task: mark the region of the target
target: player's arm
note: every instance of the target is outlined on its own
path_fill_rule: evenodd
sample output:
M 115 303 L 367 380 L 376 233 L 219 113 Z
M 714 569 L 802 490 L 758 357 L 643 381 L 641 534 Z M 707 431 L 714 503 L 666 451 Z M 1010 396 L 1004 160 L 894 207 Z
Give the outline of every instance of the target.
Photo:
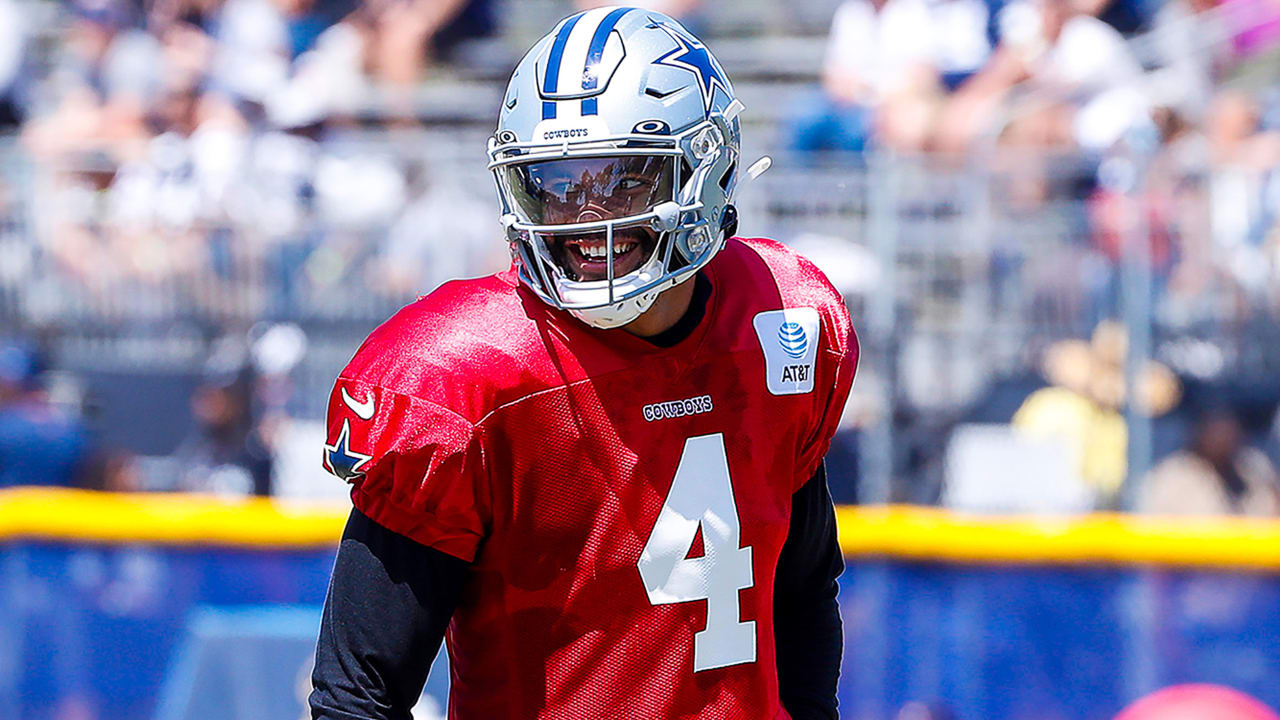
M 323 613 L 309 702 L 312 720 L 411 720 L 410 711 L 418 699 L 457 602 L 469 563 L 384 528 L 354 508 L 341 541 Z
M 818 470 L 794 496 L 788 535 L 780 555 L 775 580 L 774 614 L 777 670 L 782 704 L 794 720 L 837 719 L 836 691 L 843 648 L 843 632 L 837 597 L 837 579 L 844 569 L 843 557 L 838 543 L 834 508 L 828 488 L 824 466 L 819 465 Z

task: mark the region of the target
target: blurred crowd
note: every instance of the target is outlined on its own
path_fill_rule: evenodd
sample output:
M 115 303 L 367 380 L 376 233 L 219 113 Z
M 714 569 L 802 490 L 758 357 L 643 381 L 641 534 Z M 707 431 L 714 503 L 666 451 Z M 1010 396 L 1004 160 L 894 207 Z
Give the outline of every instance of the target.
M 59 297 L 32 296 L 37 283 L 11 272 L 12 304 L 42 302 L 65 312 L 72 294 L 90 306 L 118 305 L 135 315 L 168 301 L 226 314 L 262 313 L 310 295 L 318 306 L 341 283 L 354 281 L 395 298 L 484 261 L 464 254 L 435 258 L 432 247 L 409 241 L 425 215 L 449 205 L 460 210 L 444 228 L 461 236 L 460 248 L 483 247 L 472 240 L 489 227 L 471 211 L 468 196 L 430 178 L 425 153 L 402 153 L 401 148 L 363 141 L 366 125 L 385 134 L 415 124 L 419 89 L 458 44 L 493 32 L 492 7 L 484 0 L 420 0 L 413 2 L 230 0 L 74 0 L 65 4 L 2 0 L 0 29 L 13 35 L 2 44 L 17 56 L 0 83 L 17 140 L 8 163 L 27 162 L 28 173 L 8 180 L 10 197 L 26 192 L 29 247 L 12 240 L 11 260 L 60 280 Z
M 1123 508 L 1152 512 L 1277 514 L 1280 488 L 1273 462 L 1280 454 L 1275 329 L 1280 321 L 1280 3 L 1263 0 L 844 0 L 834 12 L 820 84 L 785 128 L 785 144 L 817 165 L 866 163 L 873 184 L 887 166 L 921 164 L 926 172 L 998 174 L 1001 209 L 1015 225 L 1059 219 L 1069 227 L 1066 247 L 1025 248 L 1035 231 L 1014 232 L 1014 247 L 988 250 L 993 288 L 1007 271 L 1032 280 L 1032 318 L 1050 321 L 1026 348 L 1027 365 L 1003 377 L 987 377 L 973 396 L 948 408 L 927 398 L 949 371 L 910 362 L 911 331 L 895 326 L 892 338 L 876 346 L 901 367 L 875 379 L 916 398 L 896 398 L 878 412 L 854 407 L 839 451 L 850 468 L 869 451 L 862 429 L 877 422 L 891 423 L 891 487 L 870 493 L 855 480 L 836 488 L 846 501 L 871 496 L 909 502 L 938 502 L 978 510 L 1051 511 Z M 1125 263 L 1140 264 L 1150 290 L 1138 293 L 1155 334 L 1156 363 L 1137 370 L 1138 392 L 1125 393 L 1127 332 L 1118 321 L 1136 300 L 1125 296 Z M 951 279 L 937 268 L 913 297 L 898 297 L 899 320 L 938 312 L 923 298 Z M 955 212 L 928 182 L 919 182 L 921 199 L 898 187 L 908 212 Z M 1131 478 L 1131 424 L 1150 424 L 1145 441 L 1157 464 Z M 945 354 L 934 359 L 952 368 L 968 361 Z M 1092 340 L 1062 340 L 1069 334 L 1092 335 Z
M 1010 205 L 1038 206 L 1055 199 L 1077 201 L 1085 213 L 1081 234 L 1113 268 L 1119 263 L 1131 224 L 1144 223 L 1151 245 L 1143 250 L 1154 269 L 1160 322 L 1183 328 L 1240 317 L 1236 309 L 1259 306 L 1280 312 L 1280 2 L 1260 0 L 846 0 L 835 12 L 821 76 L 821 88 L 790 121 L 785 142 L 793 149 L 827 159 L 874 151 L 900 157 L 929 156 L 944 166 L 980 162 L 1009 178 L 1003 189 Z M 1114 298 L 1103 297 L 1102 315 L 1116 314 Z
M 114 489 L 184 489 L 236 494 L 279 492 L 280 458 L 290 419 L 314 420 L 317 401 L 298 404 L 298 388 L 320 397 L 338 367 L 311 362 L 319 340 L 346 348 L 397 305 L 451 277 L 488 272 L 505 265 L 481 150 L 505 76 L 528 40 L 514 26 L 518 16 L 537 28 L 594 0 L 0 0 L 0 212 L 0 458 L 27 453 L 45 465 L 0 467 L 0 486 L 33 482 Z M 781 3 L 753 0 L 736 9 L 696 0 L 652 0 L 641 4 L 680 17 L 718 48 L 741 94 L 786 99 L 758 110 L 748 135 L 791 167 L 864 176 L 871 197 L 885 162 L 922 166 L 936 176 L 992 178 L 993 212 L 1016 228 L 1033 229 L 1053 213 L 1068 229 L 1070 248 L 1031 247 L 1017 231 L 983 246 L 994 315 L 1011 274 L 1031 288 L 1025 356 L 1021 375 L 985 377 L 983 389 L 940 413 L 900 389 L 934 370 L 886 355 L 904 379 L 865 366 L 849 414 L 849 430 L 833 452 L 838 500 L 867 499 L 858 471 L 869 421 L 893 426 L 893 499 L 978 506 L 1004 490 L 947 469 L 960 457 L 980 467 L 1060 460 L 1069 477 L 1044 480 L 1033 509 L 1111 508 L 1276 513 L 1280 384 L 1229 377 L 1239 366 L 1279 369 L 1280 303 L 1280 0 L 824 0 L 829 29 L 762 24 L 745 37 L 715 35 L 729 14 L 788 17 Z M 175 320 L 201 340 L 177 414 L 167 465 L 146 465 L 96 430 L 113 411 L 57 374 L 59 331 L 163 335 Z M 1134 249 L 1149 278 L 1156 357 L 1127 394 L 1121 274 Z M 773 40 L 799 32 L 805 47 L 824 41 L 826 51 L 788 87 Z M 1139 415 L 1151 421 L 1156 464 L 1146 478 L 1129 478 L 1130 424 Z M 912 198 L 909 185 L 900 199 L 904 217 L 961 213 L 944 197 Z M 868 249 L 878 242 L 867 225 L 842 235 L 841 243 Z M 1035 323 L 1069 296 L 1070 322 Z M 843 288 L 857 310 L 875 286 Z M 1237 337 L 1232 350 L 1201 339 L 1226 331 Z M 999 426 L 1001 436 L 959 431 L 980 423 Z M 791 242 L 784 212 L 775 235 Z
M 1277 113 L 1275 92 L 1277 47 L 1280 42 L 1280 9 L 1270 0 L 846 0 L 835 12 L 821 76 L 822 91 L 812 107 L 795 119 L 790 142 L 798 149 L 860 151 L 873 146 L 908 153 L 965 153 L 991 145 L 1059 152 L 1106 153 L 1131 130 L 1157 132 L 1166 143 L 1189 132 L 1203 133 L 1216 160 L 1229 163 L 1240 158 L 1241 143 L 1265 130 L 1261 112 Z M 1269 156 L 1250 156 L 1258 165 L 1275 160 L 1273 146 Z M 1274 130 L 1275 117 L 1265 121 Z

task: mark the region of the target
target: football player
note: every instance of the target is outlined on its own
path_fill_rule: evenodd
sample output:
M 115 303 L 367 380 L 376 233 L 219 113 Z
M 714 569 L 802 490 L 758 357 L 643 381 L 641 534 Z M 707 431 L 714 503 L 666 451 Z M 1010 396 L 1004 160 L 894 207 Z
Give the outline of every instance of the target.
M 772 240 L 735 238 L 741 106 L 722 68 L 704 45 L 670 17 L 642 9 L 606 7 L 564 19 L 523 58 L 510 80 L 488 152 L 514 265 L 493 277 L 451 282 L 402 310 L 370 336 L 338 378 L 329 405 L 325 468 L 352 485 L 353 510 L 340 546 L 320 630 L 310 703 L 313 719 L 407 719 L 443 637 L 451 657 L 450 718 L 464 719 L 834 718 L 842 636 L 835 591 L 842 564 L 822 461 L 848 394 L 859 356 L 843 299 L 812 264 Z

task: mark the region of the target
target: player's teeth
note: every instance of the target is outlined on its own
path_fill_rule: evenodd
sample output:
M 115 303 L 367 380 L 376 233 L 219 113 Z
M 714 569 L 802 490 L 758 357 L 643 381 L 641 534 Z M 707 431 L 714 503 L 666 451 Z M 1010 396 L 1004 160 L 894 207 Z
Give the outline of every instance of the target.
M 598 245 L 584 245 L 578 245 L 579 250 L 587 257 L 595 259 L 598 258 L 602 259 L 607 257 L 608 253 L 607 245 L 602 244 Z M 615 255 L 620 255 L 629 251 L 636 243 L 619 243 L 615 245 Z

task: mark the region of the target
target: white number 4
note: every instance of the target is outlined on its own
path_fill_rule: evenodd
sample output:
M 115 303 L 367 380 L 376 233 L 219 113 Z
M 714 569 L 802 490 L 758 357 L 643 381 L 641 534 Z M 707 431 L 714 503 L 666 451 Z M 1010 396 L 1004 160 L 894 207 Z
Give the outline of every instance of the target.
M 722 433 L 687 438 L 670 490 L 637 564 L 650 601 L 654 605 L 707 600 L 707 627 L 694 635 L 694 672 L 756 661 L 755 621 L 740 621 L 739 590 L 753 586 L 752 547 L 740 547 L 740 526 Z M 702 557 L 687 558 L 700 526 L 705 551 Z

